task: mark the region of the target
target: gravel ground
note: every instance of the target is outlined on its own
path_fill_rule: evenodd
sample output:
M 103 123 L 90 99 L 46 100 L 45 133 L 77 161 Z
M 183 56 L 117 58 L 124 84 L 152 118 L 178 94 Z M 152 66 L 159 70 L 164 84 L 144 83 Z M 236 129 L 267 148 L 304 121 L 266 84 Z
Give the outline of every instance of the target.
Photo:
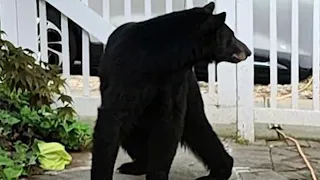
M 83 85 L 82 80 L 83 82 L 83 80 L 82 76 L 71 76 L 69 80 L 69 84 L 71 91 L 82 91 Z M 262 85 L 255 85 L 254 88 L 254 94 L 256 98 L 260 98 L 265 96 L 269 96 L 270 92 L 270 85 L 266 86 Z M 100 82 L 98 77 L 89 77 L 89 83 L 90 91 L 91 91 L 93 95 L 99 95 L 99 86 Z M 278 97 L 281 96 L 291 93 L 291 85 L 278 85 Z M 304 91 L 299 94 L 300 95 L 300 99 L 312 99 L 312 85 Z M 208 84 L 204 82 L 199 82 L 200 86 L 202 90 L 207 91 L 208 87 Z M 310 79 L 308 79 L 298 84 L 300 89 L 306 85 Z M 216 83 L 216 87 L 218 86 Z

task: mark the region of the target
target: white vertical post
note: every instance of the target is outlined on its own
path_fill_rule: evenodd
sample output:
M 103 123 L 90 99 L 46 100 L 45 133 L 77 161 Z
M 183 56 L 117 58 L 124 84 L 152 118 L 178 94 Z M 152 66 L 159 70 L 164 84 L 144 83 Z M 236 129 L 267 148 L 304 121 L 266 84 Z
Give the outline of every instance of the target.
M 209 95 L 212 97 L 214 97 L 215 92 L 216 76 L 216 63 L 214 62 L 210 63 L 209 62 L 208 69 L 208 85 Z M 212 2 L 214 0 L 208 0 L 208 3 Z M 215 14 L 216 10 L 216 8 L 213 13 Z
M 132 4 L 131 0 L 124 0 L 124 14 L 127 21 L 131 21 L 132 17 L 131 6 L 131 2 Z
M 186 5 L 185 9 L 188 9 L 193 8 L 193 0 L 186 0 Z
M 41 57 L 41 61 L 46 62 L 48 62 L 48 43 L 47 32 L 47 28 L 46 21 L 47 23 L 46 5 L 46 1 L 44 0 L 39 0 L 39 5 L 38 10 L 39 8 L 39 12 L 40 26 L 39 24 L 40 30 L 40 47 Z
M 110 19 L 110 0 L 102 0 L 102 10 L 103 18 L 107 21 L 111 20 Z
M 218 64 L 217 63 L 218 96 L 218 104 L 224 106 L 236 106 L 236 65 L 231 63 L 222 62 Z M 236 1 L 234 0 L 216 0 L 216 13 L 226 12 L 227 13 L 226 20 L 226 24 L 234 31 L 236 31 Z
M 253 48 L 253 0 L 237 0 L 237 35 L 248 47 L 252 51 L 252 55 L 245 61 L 238 64 L 237 67 L 237 96 L 238 94 L 237 104 L 238 108 L 237 113 L 237 125 L 238 135 L 246 139 L 250 142 L 254 142 L 255 137 L 254 130 L 254 105 L 253 96 L 254 82 L 253 59 L 254 61 L 253 53 L 254 55 Z
M 169 13 L 173 11 L 173 4 L 172 0 L 165 0 L 165 8 L 166 6 L 165 11 L 167 13 Z
M 270 102 L 271 108 L 276 108 L 277 106 L 277 83 L 278 85 L 277 79 L 278 75 L 277 74 L 278 69 L 277 64 L 277 0 L 270 0 L 270 7 L 269 11 L 270 19 L 270 75 L 271 89 L 271 93 Z
M 66 82 L 69 86 L 70 72 L 70 59 L 69 44 L 69 40 L 68 21 L 67 17 L 63 14 L 61 14 L 61 30 L 62 38 L 61 36 L 62 46 L 62 69 L 63 77 L 66 78 Z M 70 94 L 70 90 L 68 86 L 66 86 L 66 93 L 69 94 Z
M 298 8 L 299 4 L 299 0 L 292 0 L 292 25 L 291 29 L 292 33 L 291 42 L 292 42 L 291 61 L 291 74 L 292 102 L 292 108 L 294 109 L 298 108 L 298 94 L 299 74 L 299 26 L 299 13 Z
M 102 15 L 104 20 L 108 22 L 110 21 L 110 0 L 102 0 Z M 103 45 L 103 49 L 105 49 L 105 47 L 107 43 L 108 42 L 103 42 L 104 46 Z
M 89 33 L 84 30 L 82 30 L 82 67 L 83 85 L 83 95 L 85 96 L 89 96 L 90 94 L 89 83 L 90 69 L 90 65 L 89 44 Z M 88 6 L 88 0 L 82 0 L 83 3 L 87 6 Z
M 145 9 L 145 18 L 147 19 L 151 18 L 152 14 L 151 4 L 151 0 L 144 0 L 145 7 L 144 5 Z
M 18 33 L 17 28 L 18 30 L 17 23 L 17 7 L 16 0 L 0 0 L 0 3 L 2 7 L 1 14 L 1 30 L 4 31 L 5 31 L 6 35 L 3 36 L 3 38 L 8 40 L 15 45 L 18 45 Z
M 320 13 L 320 1 L 318 0 L 314 0 L 313 15 L 313 109 L 315 110 L 319 110 L 319 79 L 320 81 L 319 72 L 319 65 L 320 67 L 319 61 L 320 55 L 319 57 L 320 43 L 320 19 L 319 21 Z
M 26 1 L 22 0 L 18 0 L 16 1 L 17 5 L 17 26 L 18 38 L 19 46 L 23 47 L 24 48 L 28 48 L 37 54 L 38 53 L 37 30 L 37 24 L 36 20 L 37 14 L 37 9 L 36 0 L 30 0 Z

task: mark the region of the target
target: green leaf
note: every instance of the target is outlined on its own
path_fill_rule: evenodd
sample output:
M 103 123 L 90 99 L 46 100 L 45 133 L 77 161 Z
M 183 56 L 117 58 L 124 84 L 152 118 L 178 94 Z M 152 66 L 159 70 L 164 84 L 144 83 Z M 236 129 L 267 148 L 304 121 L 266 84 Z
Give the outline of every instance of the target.
M 16 124 L 20 122 L 20 120 L 16 118 L 13 116 L 12 116 L 8 113 L 4 111 L 0 111 L 0 122 L 4 123 L 5 124 L 11 125 L 11 126 Z
M 23 171 L 23 167 L 7 167 L 9 168 L 5 168 L 3 171 L 4 174 L 6 178 L 10 180 L 15 179 L 17 179 L 22 175 Z
M 72 103 L 73 102 L 72 98 L 73 97 L 63 94 L 62 93 L 58 99 L 59 100 L 63 101 L 61 102 L 63 103 L 67 102 L 68 103 Z
M 39 158 L 35 155 L 32 155 L 29 159 L 29 160 L 27 164 L 28 166 L 32 165 L 36 165 L 37 164 L 36 160 Z
M 50 129 L 51 125 L 49 122 L 45 121 L 43 121 L 42 123 L 41 121 L 40 127 L 44 129 Z
M 8 166 L 6 167 L 13 166 L 14 165 L 14 161 L 6 156 L 0 155 L 0 166 Z

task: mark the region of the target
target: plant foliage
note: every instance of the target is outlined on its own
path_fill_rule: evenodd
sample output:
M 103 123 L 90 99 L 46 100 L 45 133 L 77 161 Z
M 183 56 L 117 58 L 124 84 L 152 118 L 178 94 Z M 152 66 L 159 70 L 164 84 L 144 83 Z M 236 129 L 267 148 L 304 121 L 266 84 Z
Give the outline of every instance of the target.
M 49 142 L 59 142 L 65 146 L 67 150 L 82 150 L 87 148 L 91 141 L 92 130 L 89 126 L 78 121 L 76 114 L 72 106 L 72 98 L 64 93 L 66 83 L 59 73 L 61 67 L 40 61 L 36 61 L 33 57 L 34 53 L 27 49 L 16 47 L 10 42 L 0 38 L 0 179 L 10 180 L 31 174 L 34 168 L 38 168 L 37 160 L 38 154 L 37 144 L 38 140 Z M 59 102 L 63 106 L 56 106 Z

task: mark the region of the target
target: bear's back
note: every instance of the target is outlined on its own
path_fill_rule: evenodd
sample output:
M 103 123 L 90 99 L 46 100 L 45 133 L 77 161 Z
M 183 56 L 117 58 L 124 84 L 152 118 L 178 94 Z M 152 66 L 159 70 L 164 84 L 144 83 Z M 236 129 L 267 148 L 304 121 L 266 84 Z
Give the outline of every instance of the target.
M 120 26 L 112 33 L 108 40 L 104 55 L 101 61 L 101 70 L 116 73 L 119 71 L 126 71 L 120 73 L 147 73 L 156 74 L 160 72 L 164 73 L 173 69 L 179 69 L 182 63 L 181 61 L 188 59 L 192 54 L 195 43 L 196 37 L 199 33 L 196 30 L 208 16 L 208 13 L 203 11 L 201 7 L 171 13 L 160 16 L 144 21 L 127 23 Z

